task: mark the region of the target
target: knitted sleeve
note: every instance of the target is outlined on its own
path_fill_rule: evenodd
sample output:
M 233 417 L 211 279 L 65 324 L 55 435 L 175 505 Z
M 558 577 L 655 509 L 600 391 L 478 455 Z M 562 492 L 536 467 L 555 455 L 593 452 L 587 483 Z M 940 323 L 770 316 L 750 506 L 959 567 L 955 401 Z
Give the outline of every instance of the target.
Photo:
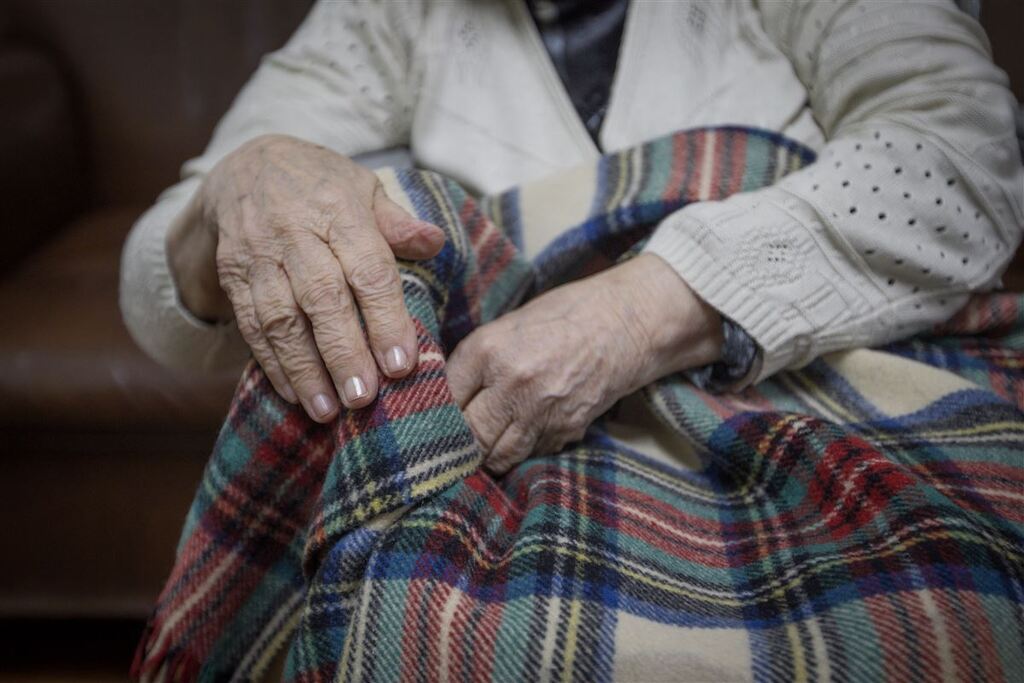
M 951 316 L 972 291 L 995 287 L 1019 242 L 1024 222 L 1024 174 L 1014 132 L 1014 103 L 1005 74 L 992 64 L 987 39 L 979 25 L 949 0 L 849 0 L 842 2 L 763 0 L 758 4 L 766 34 L 788 57 L 808 92 L 809 106 L 828 141 L 817 162 L 772 187 L 716 202 L 694 203 L 664 220 L 646 248 L 666 259 L 703 298 L 747 331 L 764 350 L 757 381 L 785 368 L 798 367 L 828 351 L 881 343 L 917 332 Z
M 268 133 L 289 134 L 351 156 L 408 143 L 414 101 L 409 48 L 422 14 L 422 2 L 333 2 L 319 1 L 285 47 L 267 56 L 220 122 L 204 154 L 183 164 L 181 182 L 164 192 L 134 226 L 123 251 L 121 269 L 121 309 L 127 327 L 139 345 L 157 361 L 169 367 L 205 370 L 240 368 L 249 351 L 233 323 L 212 325 L 196 319 L 181 305 L 166 261 L 165 242 L 168 228 L 190 200 L 204 176 L 219 160 L 251 138 Z

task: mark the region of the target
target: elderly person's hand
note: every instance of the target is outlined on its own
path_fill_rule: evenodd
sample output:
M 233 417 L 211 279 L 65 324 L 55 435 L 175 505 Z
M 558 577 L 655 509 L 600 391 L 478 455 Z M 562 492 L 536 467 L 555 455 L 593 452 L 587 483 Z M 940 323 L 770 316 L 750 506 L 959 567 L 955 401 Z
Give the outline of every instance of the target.
M 659 256 L 645 253 L 596 275 L 558 287 L 471 333 L 456 348 L 446 365 L 451 389 L 485 454 L 486 467 L 501 474 L 531 454 L 554 453 L 570 441 L 580 439 L 588 425 L 620 398 L 666 374 L 716 361 L 721 353 L 721 317 L 697 296 Z
M 326 423 L 338 413 L 338 396 L 348 408 L 360 408 L 374 400 L 378 386 L 377 366 L 389 377 L 404 377 L 418 361 L 414 327 L 404 305 L 395 257 L 418 259 L 433 257 L 443 245 L 444 233 L 437 227 L 414 218 L 387 198 L 375 174 L 329 149 L 286 136 L 270 135 L 254 139 L 220 161 L 206 177 L 185 215 L 169 230 L 168 258 L 183 304 L 200 318 L 223 321 L 234 315 L 242 335 L 278 392 L 290 402 L 300 401 L 311 418 Z M 360 326 L 360 313 L 365 323 L 369 347 Z

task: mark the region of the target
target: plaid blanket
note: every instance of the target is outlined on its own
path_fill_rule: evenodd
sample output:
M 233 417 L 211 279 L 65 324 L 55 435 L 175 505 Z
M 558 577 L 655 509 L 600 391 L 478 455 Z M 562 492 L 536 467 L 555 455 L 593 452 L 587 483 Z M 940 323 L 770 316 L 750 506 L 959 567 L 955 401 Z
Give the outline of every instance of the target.
M 480 452 L 445 383 L 445 354 L 474 327 L 500 315 L 534 294 L 629 257 L 660 219 L 685 204 L 764 186 L 814 159 L 809 150 L 769 132 L 718 127 L 682 132 L 603 159 L 591 166 L 477 202 L 455 183 L 419 170 L 383 174 L 390 197 L 447 231 L 447 246 L 431 261 L 401 265 L 405 300 L 417 326 L 421 360 L 413 376 L 385 381 L 374 405 L 321 427 L 277 396 L 256 364 L 247 367 L 182 533 L 177 560 L 139 649 L 132 674 L 140 680 L 250 680 L 262 676 L 276 652 L 287 646 L 286 681 L 561 680 L 1020 680 L 1024 672 L 1024 311 L 1021 295 L 1002 293 L 979 296 L 941 330 L 884 348 L 834 354 L 730 397 L 702 393 L 676 375 L 650 385 L 636 396 L 670 433 L 674 458 L 646 456 L 612 436 L 613 412 L 594 423 L 583 440 L 556 454 L 529 459 L 497 481 L 479 468 Z M 539 220 L 563 235 L 529 262 L 520 253 L 523 226 Z

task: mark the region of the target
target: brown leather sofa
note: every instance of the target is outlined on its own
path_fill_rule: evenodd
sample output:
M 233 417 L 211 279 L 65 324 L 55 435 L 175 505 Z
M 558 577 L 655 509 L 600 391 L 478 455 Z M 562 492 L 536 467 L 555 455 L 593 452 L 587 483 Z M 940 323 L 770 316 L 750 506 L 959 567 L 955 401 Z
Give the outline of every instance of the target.
M 120 247 L 134 220 L 177 175 L 181 161 L 203 150 L 212 128 L 262 56 L 284 42 L 308 10 L 310 2 L 291 0 L 24 0 L 0 3 L 0 300 L 0 555 L 0 616 L 138 616 L 146 613 L 170 566 L 176 536 L 237 378 L 176 374 L 159 368 L 136 348 L 121 323 L 117 300 Z
M 146 613 L 170 565 L 177 533 L 236 378 L 176 374 L 160 369 L 133 345 L 121 323 L 117 304 L 118 264 L 122 242 L 133 221 L 176 176 L 181 162 L 202 149 L 215 123 L 262 54 L 282 44 L 308 9 L 308 0 L 5 0 L 0 6 L 0 416 L 0 617 L 40 616 L 135 617 Z M 985 19 L 995 33 L 998 60 L 1016 71 L 1016 86 L 1024 85 L 1024 58 L 1015 34 L 1023 22 L 1017 2 L 990 0 Z

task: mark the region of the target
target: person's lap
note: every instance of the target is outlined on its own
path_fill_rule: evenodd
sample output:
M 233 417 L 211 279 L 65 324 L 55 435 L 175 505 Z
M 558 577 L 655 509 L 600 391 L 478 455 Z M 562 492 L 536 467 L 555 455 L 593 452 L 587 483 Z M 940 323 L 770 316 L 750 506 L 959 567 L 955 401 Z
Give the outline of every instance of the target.
M 730 624 L 745 633 L 750 663 L 784 645 L 788 630 L 812 621 L 826 625 L 826 651 L 855 647 L 854 632 L 886 627 L 883 614 L 847 624 L 845 608 L 860 609 L 863 590 L 898 599 L 906 575 L 924 572 L 926 590 L 953 591 L 974 600 L 973 587 L 946 582 L 944 565 L 927 558 L 998 553 L 1014 566 L 1005 544 L 1013 534 L 1012 514 L 992 500 L 995 523 L 971 508 L 947 503 L 923 471 L 906 470 L 907 448 L 923 461 L 976 476 L 971 459 L 998 458 L 935 439 L 962 418 L 958 405 L 990 408 L 974 420 L 1005 419 L 1006 400 L 992 389 L 1022 382 L 1013 344 L 992 340 L 1002 354 L 981 354 L 991 379 L 972 393 L 963 381 L 930 381 L 931 391 L 886 412 L 860 371 L 875 361 L 861 357 L 823 360 L 739 397 L 713 397 L 672 377 L 631 398 L 566 451 L 529 460 L 498 481 L 476 468 L 480 460 L 443 384 L 444 353 L 469 329 L 517 302 L 525 281 L 556 283 L 561 275 L 532 270 L 501 234 L 510 215 L 537 215 L 496 200 L 481 212 L 464 192 L 434 175 L 383 173 L 391 194 L 422 218 L 444 223 L 463 252 L 445 252 L 434 264 L 402 267 L 411 311 L 421 324 L 425 363 L 413 377 L 385 387 L 373 412 L 344 415 L 328 433 L 310 426 L 302 412 L 277 399 L 257 368 L 250 368 L 208 475 L 207 494 L 190 515 L 176 592 L 169 583 L 168 613 L 202 594 L 186 576 L 203 577 L 202 563 L 228 541 L 232 554 L 250 559 L 236 570 L 257 582 L 272 565 L 278 579 L 264 601 L 241 592 L 227 601 L 259 622 L 257 603 L 276 616 L 282 584 L 302 599 L 291 674 L 357 667 L 371 678 L 376 665 L 439 672 L 436 667 L 462 666 L 470 639 L 481 664 L 500 662 L 527 676 L 545 667 L 583 676 L 590 666 L 643 668 L 645 627 L 652 638 L 685 638 Z M 938 525 L 925 555 L 901 551 L 898 571 L 880 554 L 865 561 L 885 563 L 894 583 L 885 589 L 862 577 L 864 548 L 882 548 L 918 514 Z M 264 508 L 288 522 L 275 528 L 296 531 L 295 539 L 261 541 Z M 268 619 L 248 629 L 268 643 L 288 620 Z M 630 225 L 583 214 L 590 236 Z M 595 183 L 581 189 L 589 204 L 625 220 L 632 214 L 592 201 Z M 925 378 L 915 361 L 892 356 L 907 378 Z M 600 248 L 566 239 L 566 248 L 610 260 Z M 992 626 L 975 614 L 976 634 L 989 646 Z M 995 616 L 1013 609 L 1012 599 L 991 597 Z M 552 636 L 575 623 L 588 625 L 568 640 Z M 292 480 L 311 487 L 284 493 L 273 489 Z M 922 410 L 935 423 L 934 436 L 916 421 Z M 581 271 L 579 259 L 555 259 L 575 274 Z M 951 341 L 951 357 L 977 359 Z M 208 662 L 220 651 L 216 645 L 194 656 Z M 957 528 L 977 529 L 976 541 L 964 540 Z M 305 563 L 283 570 L 293 550 Z M 408 649 L 423 655 L 406 663 L 397 653 Z M 245 488 L 260 504 L 239 503 Z M 309 503 L 305 518 L 287 506 Z M 835 523 L 837 495 L 846 510 Z M 1006 478 L 1024 476 L 1004 464 Z M 615 629 L 619 624 L 632 624 L 630 635 Z M 190 533 L 200 535 L 190 556 Z M 955 633 L 953 647 L 969 647 Z M 220 666 L 238 665 L 226 655 Z

